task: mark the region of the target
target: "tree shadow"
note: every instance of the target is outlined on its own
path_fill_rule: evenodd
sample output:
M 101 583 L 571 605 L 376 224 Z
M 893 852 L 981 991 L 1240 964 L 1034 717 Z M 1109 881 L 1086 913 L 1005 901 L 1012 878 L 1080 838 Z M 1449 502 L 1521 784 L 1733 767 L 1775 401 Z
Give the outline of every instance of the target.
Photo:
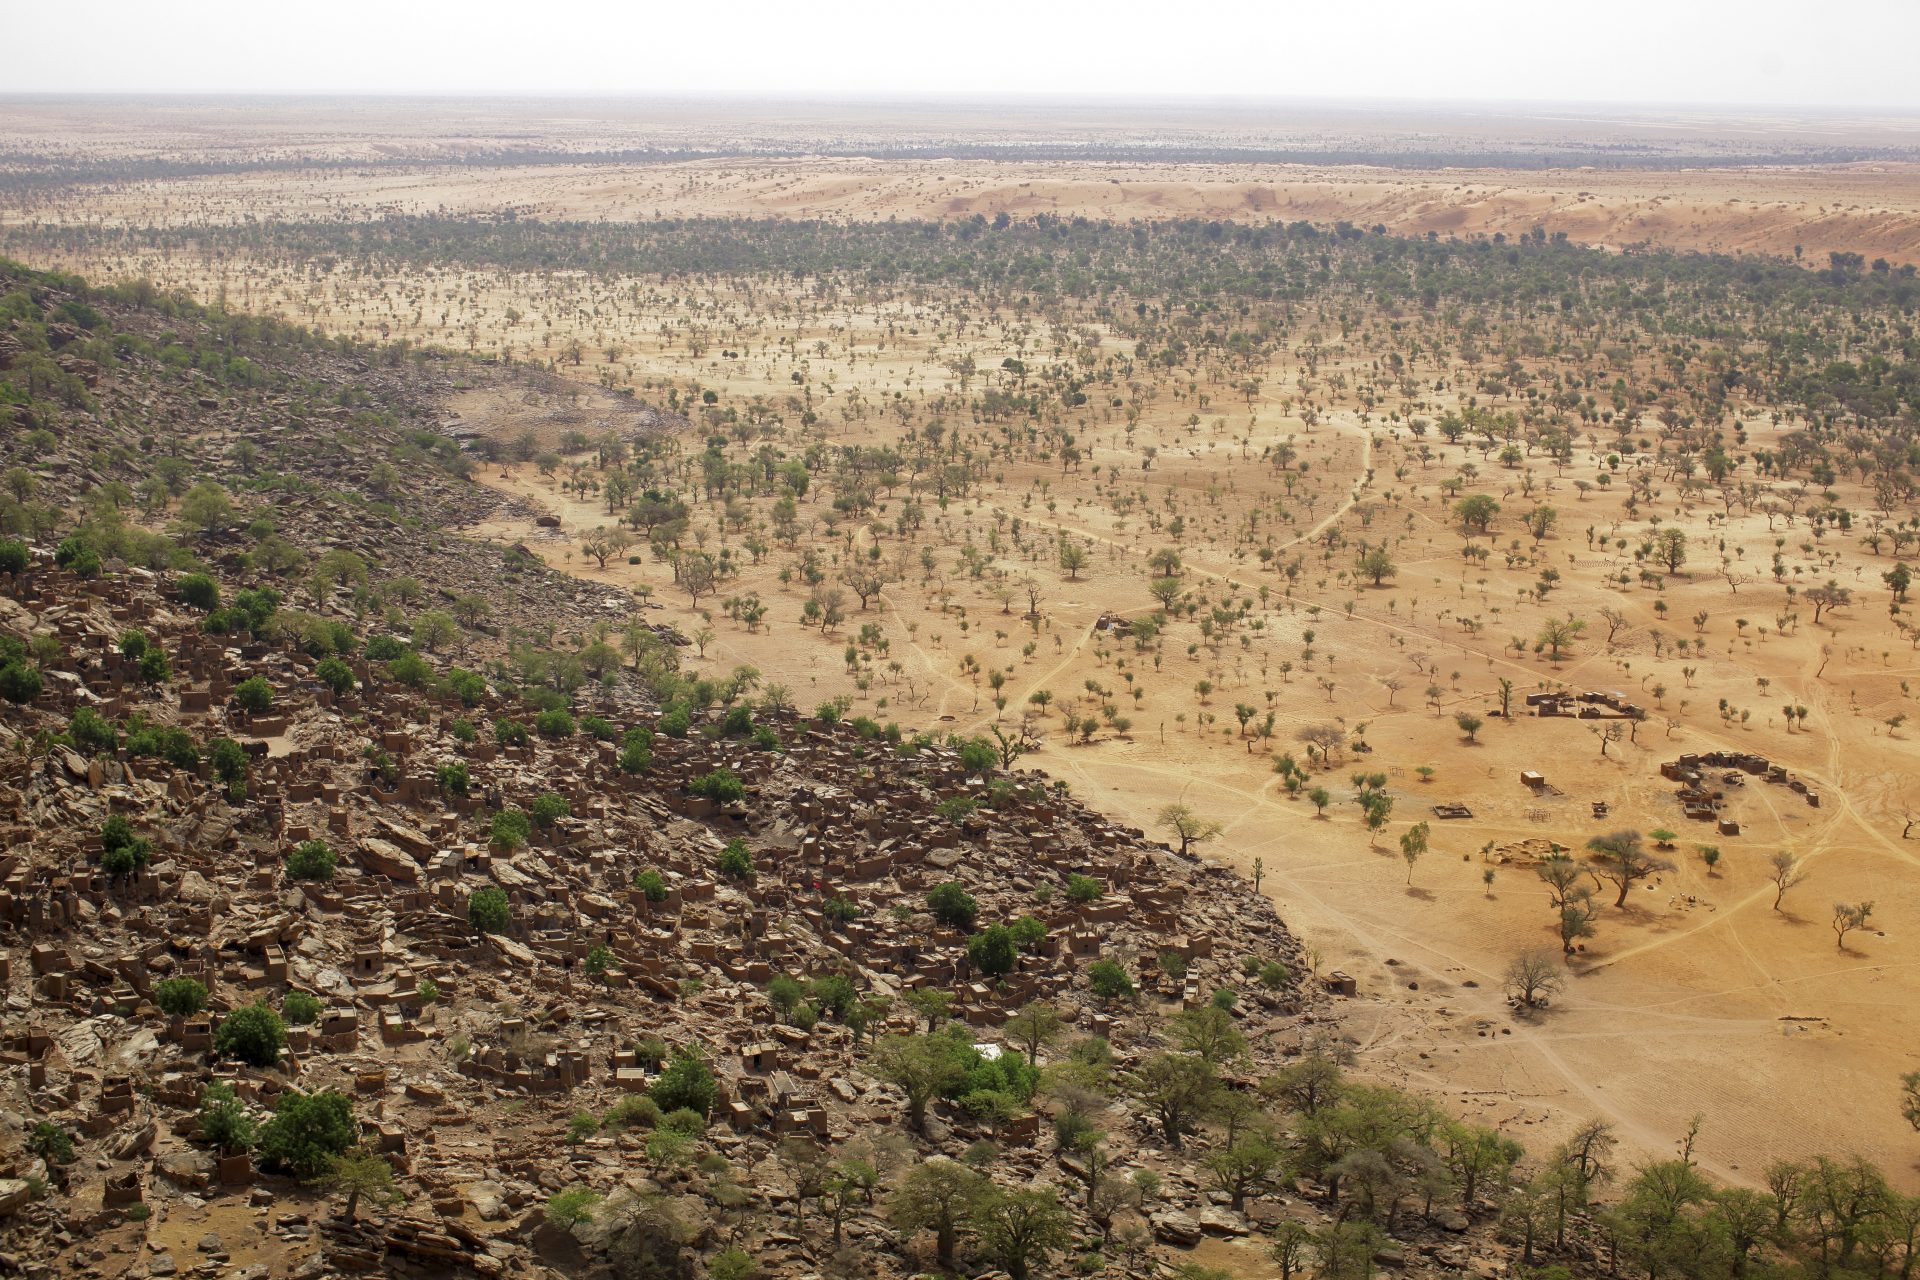
M 1429 889 L 1419 886 L 1410 885 L 1405 887 L 1406 896 L 1425 902 L 1430 902 L 1435 900 L 1436 895 Z

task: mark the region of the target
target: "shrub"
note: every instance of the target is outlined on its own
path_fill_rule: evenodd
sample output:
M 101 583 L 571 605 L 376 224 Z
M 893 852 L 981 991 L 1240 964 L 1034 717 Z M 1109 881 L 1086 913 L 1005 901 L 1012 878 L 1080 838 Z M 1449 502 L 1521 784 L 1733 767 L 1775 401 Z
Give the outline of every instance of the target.
M 636 873 L 633 883 L 635 888 L 641 891 L 649 902 L 660 902 L 665 900 L 670 892 L 664 878 L 657 870 L 646 869 Z
M 716 1092 L 716 1082 L 710 1067 L 697 1051 L 683 1049 L 675 1052 L 648 1094 L 664 1114 L 688 1108 L 703 1115 L 711 1111 Z
M 1089 966 L 1088 971 L 1090 987 L 1094 994 L 1103 999 L 1115 999 L 1131 997 L 1135 991 L 1134 984 L 1123 968 L 1112 960 L 1102 959 Z
M 383 634 L 370 637 L 365 644 L 365 655 L 369 661 L 390 662 L 411 651 L 408 645 L 398 637 Z
M 298 844 L 287 859 L 286 870 L 289 879 L 304 881 L 329 881 L 333 878 L 337 865 L 337 857 L 324 840 L 310 839 Z
M 705 1131 L 706 1123 L 703 1114 L 691 1108 L 682 1107 L 671 1111 L 663 1116 L 659 1123 L 660 1128 L 689 1137 L 697 1137 Z
M 1003 975 L 1013 970 L 1017 963 L 1018 950 L 1012 932 L 1005 925 L 994 925 L 985 931 L 974 935 L 968 941 L 968 956 L 974 967 L 984 975 L 991 977 Z
M 648 1095 L 629 1094 L 617 1101 L 602 1120 L 602 1129 L 614 1130 L 633 1128 L 651 1128 L 659 1122 L 662 1113 L 659 1107 Z
M 332 1158 L 349 1150 L 360 1137 L 351 1101 L 332 1089 L 311 1094 L 290 1090 L 282 1095 L 272 1116 L 260 1132 L 260 1150 L 266 1163 L 309 1179 L 327 1170 Z
M 531 832 L 531 821 L 527 814 L 517 809 L 507 809 L 494 814 L 489 826 L 489 838 L 492 843 L 508 850 L 516 849 L 526 844 Z
M 927 902 L 929 909 L 937 920 L 944 924 L 961 929 L 971 928 L 977 916 L 978 908 L 977 900 L 956 882 L 948 881 L 937 886 L 927 894 Z
M 12 539 L 0 539 L 0 572 L 16 577 L 25 571 L 30 562 L 30 553 L 26 543 Z
M 0 666 L 0 696 L 16 704 L 25 704 L 31 702 L 40 695 L 43 687 L 42 675 L 37 667 L 20 660 L 14 660 Z
M 991 773 L 998 763 L 1000 756 L 993 743 L 976 737 L 964 743 L 961 748 L 961 763 L 967 773 L 981 775 Z
M 542 829 L 551 829 L 559 819 L 569 814 L 570 808 L 567 801 L 556 793 L 544 792 L 535 798 L 530 807 L 530 815 L 534 823 Z
M 494 726 L 496 741 L 502 746 L 525 746 L 529 740 L 529 734 L 524 726 L 512 719 L 497 719 Z
M 114 726 L 90 707 L 82 706 L 74 711 L 69 722 L 68 733 L 77 749 L 87 755 L 111 752 L 118 746 L 119 735 Z
M 589 1113 L 579 1112 L 570 1119 L 564 1139 L 568 1145 L 578 1145 L 599 1131 L 599 1121 Z
M 437 783 L 442 791 L 449 796 L 464 796 L 468 794 L 470 783 L 470 776 L 467 764 L 463 761 L 450 761 L 440 765 L 436 772 Z
M 440 994 L 439 989 L 434 981 L 428 978 L 421 978 L 417 984 L 416 991 L 416 997 L 422 1005 L 428 1005 L 438 1001 Z
M 187 574 L 178 580 L 177 589 L 181 600 L 189 605 L 207 612 L 219 607 L 219 589 L 213 579 L 205 574 Z
M 576 731 L 575 721 L 570 713 L 561 707 L 539 712 L 535 720 L 535 728 L 543 736 L 556 739 L 572 736 Z
M 285 1027 L 279 1016 L 263 1003 L 255 1003 L 232 1012 L 221 1021 L 214 1038 L 214 1049 L 217 1057 L 234 1058 L 256 1067 L 267 1067 L 276 1063 L 286 1042 Z
M 860 917 L 863 913 L 859 904 L 844 896 L 836 896 L 824 902 L 822 910 L 827 919 L 836 924 L 846 924 Z
M 155 1002 L 162 1011 L 170 1016 L 183 1018 L 198 1013 L 205 1007 L 208 993 L 204 984 L 191 977 L 182 976 L 163 980 L 154 986 Z
M 751 708 L 743 703 L 729 709 L 721 721 L 721 731 L 723 735 L 731 737 L 744 737 L 750 734 L 754 727 Z
M 72 1136 L 67 1130 L 51 1121 L 40 1121 L 35 1124 L 29 1132 L 26 1142 L 27 1150 L 50 1165 L 66 1164 L 74 1159 L 74 1145 Z
M 315 676 L 326 684 L 337 697 L 343 695 L 352 690 L 356 682 L 352 669 L 337 657 L 328 657 L 319 662 L 315 669 Z
M 318 1018 L 323 1008 L 321 1001 L 309 992 L 291 989 L 283 1000 L 282 1013 L 285 1020 L 289 1025 L 303 1026 L 313 1024 Z
M 1284 986 L 1291 976 L 1288 967 L 1279 961 L 1271 961 L 1262 966 L 1259 975 L 1260 982 L 1269 989 L 1277 989 Z
M 685 706 L 676 704 L 665 710 L 657 723 L 658 732 L 674 738 L 684 737 L 689 731 L 691 726 L 691 714 Z
M 102 562 L 98 554 L 82 539 L 77 536 L 70 536 L 58 544 L 55 551 L 55 564 L 84 579 L 90 579 L 100 574 Z
M 1104 883 L 1095 878 L 1076 873 L 1069 875 L 1066 884 L 1066 895 L 1072 902 L 1085 903 L 1098 899 L 1105 891 Z
M 610 722 L 599 716 L 589 715 L 581 717 L 579 725 L 581 731 L 600 741 L 614 741 L 619 735 L 617 728 Z
M 417 653 L 408 651 L 388 662 L 386 666 L 389 677 L 396 682 L 410 688 L 419 689 L 427 687 L 432 682 L 433 674 L 431 666 Z
M 510 906 L 505 891 L 497 887 L 487 887 L 473 892 L 470 896 L 468 906 L 468 917 L 471 924 L 482 933 L 497 934 L 506 932 L 510 919 Z
M 449 672 L 446 681 L 447 688 L 457 696 L 465 706 L 471 707 L 477 705 L 486 695 L 486 682 L 483 677 L 469 670 L 455 668 Z
M 717 804 L 736 804 L 745 799 L 745 786 L 741 779 L 729 769 L 722 767 L 695 779 L 689 784 L 689 790 L 694 796 L 708 799 Z
M 584 1186 L 575 1186 L 557 1193 L 548 1200 L 544 1213 L 547 1223 L 560 1230 L 570 1230 L 580 1223 L 591 1220 L 602 1201 L 600 1194 Z
M 448 727 L 449 733 L 458 741 L 464 744 L 470 744 L 476 740 L 477 734 L 475 727 L 472 722 L 464 718 L 456 718 Z
M 750 881 L 754 879 L 756 874 L 750 854 L 744 842 L 738 838 L 730 840 L 717 859 L 718 871 L 734 880 Z
M 262 714 L 271 707 L 274 699 L 274 689 L 263 677 L 255 676 L 242 681 L 234 690 L 234 698 L 240 708 L 250 714 Z

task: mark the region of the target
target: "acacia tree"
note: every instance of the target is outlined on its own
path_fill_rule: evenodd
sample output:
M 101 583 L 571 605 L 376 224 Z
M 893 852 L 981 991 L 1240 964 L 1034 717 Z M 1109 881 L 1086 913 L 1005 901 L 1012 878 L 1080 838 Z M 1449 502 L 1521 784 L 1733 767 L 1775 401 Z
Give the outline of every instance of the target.
M 1799 858 L 1790 852 L 1783 850 L 1774 853 L 1769 860 L 1769 878 L 1776 886 L 1776 896 L 1773 903 L 1773 911 L 1781 911 L 1784 897 L 1789 890 L 1805 880 L 1807 873 Z
M 1593 863 L 1596 875 L 1615 883 L 1619 890 L 1615 906 L 1624 907 L 1628 892 L 1636 881 L 1660 872 L 1673 870 L 1673 863 L 1648 852 L 1644 847 L 1640 832 L 1623 830 L 1591 838 L 1585 847 L 1594 854 Z
M 1410 886 L 1414 869 L 1418 860 L 1428 852 L 1430 831 L 1428 822 L 1423 821 L 1416 824 L 1401 836 L 1399 842 L 1402 856 L 1407 865 L 1407 882 Z
M 1847 606 L 1851 601 L 1851 591 L 1830 580 L 1826 585 L 1808 589 L 1805 593 L 1806 599 L 1813 605 L 1814 611 L 1813 621 L 1817 625 L 1826 611 Z
M 1218 823 L 1201 819 L 1185 804 L 1171 804 L 1160 810 L 1157 820 L 1160 825 L 1171 830 L 1179 841 L 1178 853 L 1185 855 L 1192 845 L 1206 842 L 1221 834 L 1222 828 Z
M 1836 935 L 1836 949 L 1845 949 L 1844 939 L 1848 933 L 1865 926 L 1872 913 L 1874 906 L 1873 901 L 1865 901 L 1855 904 L 1835 903 L 1831 926 Z
M 1584 620 L 1570 616 L 1564 618 L 1547 620 L 1542 626 L 1538 636 L 1538 644 L 1546 649 L 1551 662 L 1558 664 L 1566 650 L 1570 648 L 1587 626 Z

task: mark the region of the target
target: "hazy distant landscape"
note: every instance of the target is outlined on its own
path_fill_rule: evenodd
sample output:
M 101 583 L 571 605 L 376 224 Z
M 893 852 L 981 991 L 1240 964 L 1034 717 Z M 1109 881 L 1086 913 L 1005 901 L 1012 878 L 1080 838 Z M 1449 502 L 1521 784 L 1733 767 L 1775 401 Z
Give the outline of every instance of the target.
M 223 1017 L 290 986 L 370 1016 L 362 1038 L 240 1073 L 262 1123 L 281 1089 L 359 1086 L 412 1141 L 405 1163 L 343 1145 L 326 1184 L 263 1181 L 286 1203 L 398 1182 L 412 1202 L 310 1254 L 483 1274 L 1320 1276 L 1608 1275 L 1905 1277 L 1920 1254 L 1920 985 L 1905 947 L 1920 920 L 1919 632 L 1908 595 L 1920 537 L 1920 113 L 1799 109 L 915 98 L 137 98 L 0 97 L 0 366 L 2 535 L 18 541 L 0 652 L 52 688 L 7 704 L 21 880 L 88 863 L 110 807 L 259 917 L 284 911 L 293 978 L 187 959 Z M 94 1212 L 129 1167 L 22 1068 L 11 1102 L 101 1154 L 94 1174 L 22 1150 L 17 1171 Z M 132 714 L 258 746 L 236 783 L 183 762 L 174 792 L 139 789 Z M 164 1190 L 155 1220 L 113 1217 L 128 1249 L 250 1229 L 243 1193 L 191 1205 Z M 177 869 L 133 892 L 102 872 L 85 892 L 116 930 L 181 919 Z M 720 1086 L 676 1137 L 628 1097 L 675 1099 L 666 1049 L 712 1062 Z M 215 1066 L 172 1030 L 139 1070 L 193 1077 L 168 1093 L 178 1148 Z M 325 834 L 348 886 L 277 906 L 288 851 Z M 142 617 L 207 703 L 141 679 L 114 627 Z M 344 982 L 367 912 L 400 978 Z M 21 960 L 12 987 L 36 1020 L 80 1020 Z M 267 587 L 278 603 L 247 627 L 191 603 Z M 72 836 L 29 842 L 24 815 L 54 795 Z M 6 941 L 84 949 L 75 929 L 13 923 Z M 499 819 L 553 796 L 558 816 L 504 843 Z M 137 997 L 101 1043 L 172 1024 Z M 274 682 L 276 716 L 227 702 L 248 675 Z M 408 1250 L 431 1202 L 454 1261 Z M 260 1276 L 304 1275 L 300 1248 L 259 1248 Z M 1044 1221 L 1031 1255 L 1006 1242 L 1015 1209 Z M 702 806 L 713 777 L 737 768 L 753 786 Z M 493 888 L 513 919 L 490 927 L 470 897 Z M 34 1256 L 74 1260 L 43 1215 Z M 955 1195 L 946 1217 L 888 1184 Z M 80 704 L 124 717 L 89 739 Z M 448 1110 L 484 1122 L 430 1142 Z M 670 1237 L 673 1271 L 632 1259 Z

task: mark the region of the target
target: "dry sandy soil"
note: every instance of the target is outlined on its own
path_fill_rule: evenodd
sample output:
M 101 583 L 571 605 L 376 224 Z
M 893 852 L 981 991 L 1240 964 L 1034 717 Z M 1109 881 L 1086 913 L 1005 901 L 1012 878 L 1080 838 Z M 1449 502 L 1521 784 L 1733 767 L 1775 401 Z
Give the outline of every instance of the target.
M 1725 1178 L 1750 1181 L 1776 1156 L 1861 1151 L 1913 1187 L 1915 1138 L 1897 1113 L 1897 1077 L 1920 1066 L 1920 981 L 1905 947 L 1920 909 L 1904 814 L 1920 810 L 1920 754 L 1902 725 L 1920 659 L 1886 617 L 1885 557 L 1839 536 L 1817 540 L 1803 518 L 1734 513 L 1663 478 L 1637 515 L 1600 482 L 1605 452 L 1582 443 L 1565 469 L 1537 457 L 1509 469 L 1477 448 L 1414 436 L 1331 386 L 1335 373 L 1362 380 L 1375 351 L 1333 343 L 1310 374 L 1293 354 L 1276 358 L 1251 397 L 1218 382 L 1148 399 L 1133 431 L 1109 412 L 1081 429 L 1081 466 L 1011 459 L 907 538 L 825 519 L 830 495 L 808 495 L 800 547 L 775 546 L 722 593 L 763 599 L 768 622 L 749 631 L 710 597 L 694 608 L 654 557 L 594 569 L 577 540 L 609 515 L 530 463 L 486 470 L 486 482 L 537 500 L 563 522 L 558 536 L 515 522 L 478 532 L 528 544 L 569 571 L 650 592 L 687 634 L 711 630 L 702 666 L 752 665 L 805 706 L 846 695 L 855 714 L 962 733 L 1015 723 L 1035 690 L 1054 695 L 1031 764 L 1144 829 L 1177 800 L 1225 827 L 1204 852 L 1263 877 L 1293 927 L 1361 987 L 1342 1015 L 1369 1072 L 1423 1087 L 1478 1118 L 1544 1137 L 1596 1114 L 1614 1121 L 1634 1155 L 1665 1153 L 1702 1114 L 1701 1159 Z M 1545 227 L 1594 244 L 1654 243 L 1824 258 L 1828 248 L 1920 262 L 1920 168 L 1899 164 L 1664 172 L 1454 171 L 1245 165 L 762 158 L 474 169 L 409 164 L 188 178 L 12 197 L 7 218 L 147 223 L 515 208 L 534 217 L 643 218 L 666 214 L 870 217 L 1052 212 L 1108 217 L 1338 218 L 1448 235 Z M 949 362 L 966 353 L 982 371 L 1059 337 L 1004 316 L 956 332 L 949 300 L 904 296 L 814 301 L 728 283 L 343 269 L 148 256 L 66 260 L 96 276 L 136 275 L 366 337 L 401 336 L 542 360 L 582 345 L 573 395 L 474 392 L 459 409 L 471 424 L 504 437 L 598 431 L 618 415 L 593 384 L 716 388 L 724 405 L 760 405 L 778 446 L 898 443 L 903 428 L 887 406 L 959 391 Z M 1554 839 L 1574 847 L 1615 826 L 1678 831 L 1673 868 L 1611 906 L 1550 1011 L 1522 1020 L 1506 1009 L 1500 977 L 1514 953 L 1556 940 L 1543 885 L 1502 847 Z M 1659 762 L 1720 746 L 1767 753 L 1822 793 L 1822 806 L 1756 780 L 1731 793 L 1737 838 L 1683 819 Z M 1251 602 L 1224 635 L 1180 621 L 1151 653 L 1094 628 L 1103 613 L 1146 614 L 1149 564 L 1177 514 L 1189 592 Z M 1503 677 L 1522 695 L 1546 687 L 1622 690 L 1653 711 L 1631 740 L 1604 744 L 1576 719 L 1494 718 L 1468 743 L 1453 715 L 1488 710 Z M 781 578 L 809 546 L 828 564 L 878 543 L 895 573 L 883 596 L 827 634 L 799 622 L 805 588 Z M 1372 750 L 1317 777 L 1335 794 L 1325 817 L 1284 790 L 1271 762 L 1305 727 L 1338 723 Z M 1467 464 L 1506 508 L 1482 562 L 1467 559 L 1440 482 Z M 1632 553 L 1652 513 L 1689 534 L 1690 563 L 1647 583 Z M 1355 583 L 1327 535 L 1353 541 L 1393 534 L 1399 575 L 1380 588 Z M 1833 577 L 1857 600 L 1817 623 L 1769 578 L 1776 551 L 1802 588 Z M 1376 842 L 1357 819 L 1348 772 L 1386 772 L 1396 809 Z M 1590 624 L 1562 662 L 1508 643 L 1569 612 Z M 1774 911 L 1766 858 L 1780 848 L 1801 856 L 1810 876 Z M 1111 699 L 1132 723 L 1075 744 L 1061 712 L 1090 715 Z M 1831 904 L 1872 900 L 1872 926 L 1835 947 Z M 1249 528 L 1306 567 L 1294 585 L 1250 554 Z M 1559 527 L 1536 547 L 1515 516 L 1537 501 L 1559 508 Z M 823 413 L 804 431 L 786 401 L 803 370 Z M 1430 818 L 1433 849 L 1408 872 L 1397 838 Z M 1276 716 L 1270 743 L 1240 736 L 1234 705 Z M 1088 546 L 1091 562 L 1073 579 L 1055 561 L 1061 536 Z M 866 623 L 880 630 L 858 681 L 844 657 Z M 1748 417 L 1749 453 L 1794 427 Z M 1281 473 L 1261 453 L 1288 441 L 1308 468 Z M 1310 428 L 1296 399 L 1311 380 L 1328 408 Z M 1559 794 L 1536 797 L 1517 781 L 1526 768 L 1544 770 Z M 696 533 L 741 545 L 697 504 Z M 1471 805 L 1471 821 L 1431 820 L 1439 801 Z M 1548 600 L 1528 594 L 1544 566 L 1561 574 Z M 1873 498 L 1843 476 L 1841 500 L 1864 512 Z M 996 716 L 989 675 L 1004 674 L 1007 709 Z M 1028 578 L 1041 592 L 1037 618 L 1023 618 Z M 902 506 L 894 493 L 872 519 L 890 525 Z M 1418 409 L 1429 418 L 1455 405 L 1447 392 Z M 1625 614 L 1610 640 L 1600 609 Z M 1790 732 L 1782 708 L 1809 708 Z
M 638 220 L 669 216 L 877 219 L 1049 214 L 1117 219 L 1205 218 L 1246 222 L 1343 220 L 1405 234 L 1517 236 L 1540 226 L 1583 244 L 1616 248 L 1633 245 L 1792 257 L 1824 263 L 1829 250 L 1855 251 L 1901 264 L 1920 261 L 1920 165 L 1902 163 L 1649 171 L 1447 169 L 1415 170 L 1361 166 L 1011 162 L 997 160 L 718 159 L 656 164 L 571 164 L 469 169 L 442 166 L 224 175 L 118 185 L 110 190 L 73 190 L 0 204 L 0 220 L 145 225 L 228 223 L 248 218 L 326 219 L 395 213 L 454 215 L 512 210 L 547 219 Z
M 1664 585 L 1665 621 L 1647 592 L 1602 593 L 1593 578 L 1618 557 L 1585 548 L 1581 525 L 1610 529 L 1621 519 L 1613 497 L 1575 498 L 1570 471 L 1541 495 L 1565 511 L 1551 554 L 1569 579 L 1552 606 L 1594 619 L 1595 629 L 1561 665 L 1502 649 L 1509 630 L 1530 635 L 1539 610 L 1515 605 L 1478 638 L 1459 629 L 1460 616 L 1496 617 L 1526 573 L 1461 568 L 1457 537 L 1429 486 L 1413 485 L 1395 505 L 1426 550 L 1380 591 L 1320 580 L 1285 602 L 1279 579 L 1204 536 L 1185 545 L 1195 587 L 1271 588 L 1252 642 L 1184 653 L 1191 628 L 1181 628 L 1155 665 L 1093 629 L 1103 611 L 1146 612 L 1146 557 L 1162 540 L 1124 528 L 1069 477 L 1010 468 L 1004 480 L 933 527 L 941 570 L 906 574 L 873 609 L 827 635 L 799 625 L 800 588 L 779 583 L 780 552 L 726 590 L 774 601 L 768 624 L 752 634 L 715 608 L 691 609 L 658 562 L 596 570 L 565 541 L 523 524 L 481 530 L 530 544 L 575 573 L 632 587 L 645 584 L 687 632 L 711 629 L 706 665 L 752 664 L 805 705 L 844 693 L 857 713 L 967 732 L 996 722 L 988 691 L 961 670 L 964 654 L 1008 671 L 1006 725 L 1036 688 L 1072 700 L 1090 678 L 1116 688 L 1127 660 L 1144 690 L 1129 733 L 1074 746 L 1056 714 L 1044 720 L 1045 748 L 1026 759 L 1106 809 L 1150 829 L 1161 806 L 1181 800 L 1226 826 L 1208 852 L 1251 873 L 1256 858 L 1290 922 L 1363 989 L 1345 1016 L 1372 1071 L 1434 1091 L 1483 1119 L 1548 1134 L 1589 1115 L 1609 1117 L 1637 1153 L 1665 1153 L 1696 1113 L 1706 1117 L 1703 1157 L 1723 1176 L 1746 1180 L 1781 1153 L 1858 1149 L 1910 1178 L 1912 1140 L 1897 1116 L 1896 1076 L 1912 1068 L 1914 972 L 1900 945 L 1917 908 L 1900 814 L 1917 800 L 1913 744 L 1882 722 L 1906 704 L 1914 654 L 1863 602 L 1834 624 L 1776 632 L 1780 590 L 1749 581 L 1735 595 L 1703 566 Z M 1499 980 L 1510 956 L 1553 939 L 1544 888 L 1526 865 L 1485 861 L 1482 846 L 1551 838 L 1571 844 L 1617 826 L 1677 830 L 1676 870 L 1637 887 L 1574 966 L 1581 976 L 1543 1017 L 1516 1020 L 1505 1008 Z M 1134 469 L 1140 445 L 1161 443 L 1152 481 L 1191 514 L 1212 484 L 1227 528 L 1279 488 L 1257 454 L 1269 440 L 1291 434 L 1323 480 L 1326 501 L 1294 539 L 1302 546 L 1380 495 L 1359 482 L 1371 455 L 1400 445 L 1342 415 L 1309 433 L 1263 402 L 1245 462 L 1237 439 L 1147 427 L 1130 449 L 1117 429 L 1099 436 L 1087 463 Z M 1240 700 L 1280 712 L 1272 750 L 1296 750 L 1294 730 L 1315 723 L 1363 724 L 1373 754 L 1350 766 L 1387 772 L 1397 810 L 1375 847 L 1353 813 L 1343 766 L 1331 770 L 1329 818 L 1282 791 L 1267 749 L 1239 738 L 1231 708 Z M 1013 554 L 1002 564 L 1045 585 L 1038 632 L 949 562 L 953 550 L 1013 516 L 1086 539 L 1097 552 L 1079 581 Z M 1819 810 L 1784 788 L 1749 785 L 1730 804 L 1745 833 L 1729 839 L 1681 818 L 1658 762 L 1715 747 L 1761 750 L 1824 793 Z M 1453 712 L 1486 709 L 1503 674 L 1522 692 L 1549 685 L 1625 690 L 1658 710 L 1605 757 L 1581 721 L 1490 718 L 1477 746 L 1464 743 Z M 489 472 L 488 482 L 544 503 L 573 534 L 607 519 L 525 465 Z M 1433 851 L 1407 875 L 1395 838 L 1442 799 L 1472 805 L 1473 821 L 1433 822 Z M 842 660 L 847 640 L 865 623 L 878 623 L 892 644 L 870 691 L 857 691 Z M 478 393 L 464 408 L 470 421 L 510 435 L 547 419 L 525 405 Z M 1781 847 L 1803 856 L 1811 876 L 1775 913 L 1765 858 Z M 1875 900 L 1874 928 L 1837 949 L 1827 923 L 1831 902 Z M 1740 517 L 1713 528 L 1762 564 L 1773 546 L 1763 519 Z M 1692 636 L 1695 611 L 1707 610 L 1700 655 L 1653 657 L 1653 632 Z M 1787 733 L 1775 704 L 1785 695 L 1814 709 L 1806 731 Z M 1613 645 L 1604 643 L 1596 609 L 1611 601 L 1629 618 Z M 1538 798 L 1518 783 L 1521 768 L 1543 768 L 1562 795 Z M 1430 709 L 1409 655 L 1423 653 L 1444 691 Z M 1200 732 L 1195 682 L 1212 678 L 1215 724 Z M 1307 671 L 1296 659 L 1308 628 L 1323 652 Z M 1867 592 L 1865 556 L 1839 576 Z M 1720 698 L 1753 712 L 1746 724 L 1715 710 Z M 1694 851 L 1708 842 L 1725 850 L 1714 871 Z M 1679 515 L 1697 535 L 1709 524 L 1700 507 Z M 1057 506 L 1029 500 L 1044 479 Z M 1613 806 L 1604 823 L 1588 812 L 1596 799 Z

